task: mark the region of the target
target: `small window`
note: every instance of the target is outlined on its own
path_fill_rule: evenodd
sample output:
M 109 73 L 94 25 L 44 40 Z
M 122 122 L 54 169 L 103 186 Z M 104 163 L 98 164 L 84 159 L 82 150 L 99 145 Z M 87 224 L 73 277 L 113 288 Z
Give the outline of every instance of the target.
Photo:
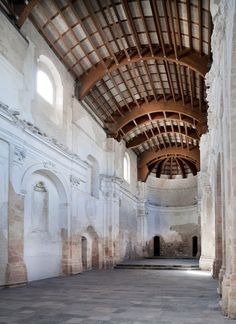
M 123 176 L 125 180 L 129 183 L 130 183 L 130 159 L 128 154 L 126 152 L 124 157 L 123 164 Z
M 52 83 L 50 79 L 46 73 L 40 70 L 38 70 L 37 75 L 37 91 L 46 101 L 52 105 L 53 103 L 53 87 Z

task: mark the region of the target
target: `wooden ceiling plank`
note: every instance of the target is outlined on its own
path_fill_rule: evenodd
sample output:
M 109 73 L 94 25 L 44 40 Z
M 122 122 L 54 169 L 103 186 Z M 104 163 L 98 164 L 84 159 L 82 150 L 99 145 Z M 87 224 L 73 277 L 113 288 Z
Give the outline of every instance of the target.
M 154 57 L 151 56 L 151 53 L 146 52 L 142 58 L 134 54 L 132 57 L 128 58 L 126 57 L 120 60 L 118 66 L 116 63 L 112 64 L 108 67 L 102 63 L 98 63 L 94 69 L 88 70 L 88 73 L 81 77 L 81 84 L 80 99 L 82 99 L 91 88 L 95 84 L 109 72 L 115 71 L 121 66 L 126 65 L 130 63 L 136 63 L 142 61 L 146 61 L 153 60 L 175 63 L 188 67 L 195 71 L 204 77 L 207 72 L 209 68 L 208 63 L 208 56 L 204 56 L 200 57 L 199 55 L 192 52 L 187 54 L 180 57 L 177 62 L 173 54 L 171 54 L 166 57 L 161 53 L 155 53 Z
M 156 102 L 158 101 L 157 96 L 156 90 L 153 82 L 151 74 L 149 70 L 148 64 L 144 61 L 143 63 L 146 71 L 146 73 L 148 77 L 148 79 L 152 89 L 152 92 Z
M 199 53 L 201 57 L 203 53 L 203 36 L 202 27 L 203 29 L 202 22 L 202 0 L 198 0 L 198 15 L 199 37 Z
M 174 134 L 176 142 L 175 141 L 175 146 L 178 147 L 177 142 L 176 136 L 177 134 L 181 136 L 186 134 L 180 130 L 180 132 L 176 130 L 171 131 L 167 131 L 166 127 L 164 131 L 159 130 L 161 129 L 159 127 L 158 132 L 159 133 L 152 133 L 149 137 L 145 131 L 144 131 L 137 135 L 127 142 L 127 145 L 126 143 L 127 148 L 135 148 L 141 145 L 149 140 L 151 140 L 155 138 L 159 135 L 163 139 L 164 137 L 162 136 L 167 136 L 171 134 Z M 191 135 L 187 137 L 190 139 L 196 139 L 196 135 Z M 169 140 L 168 140 L 169 144 L 173 143 Z M 145 132 L 146 134 L 146 135 L 144 134 Z
M 188 75 L 190 87 L 190 93 L 191 105 L 193 109 L 194 107 L 194 102 L 193 89 L 193 85 L 191 71 L 188 67 Z
M 166 163 L 167 159 L 164 159 L 160 161 L 157 166 L 156 173 L 156 177 L 159 178 L 161 177 L 162 167 L 164 168 L 164 164 Z
M 212 53 L 211 52 L 211 37 L 213 28 L 213 24 L 211 15 L 210 4 L 211 3 L 209 0 L 208 5 L 208 56 L 210 57 Z
M 176 36 L 174 23 L 172 9 L 172 2 L 170 1 L 164 1 L 167 5 L 166 12 L 167 15 L 169 10 L 169 17 L 168 22 L 170 19 L 170 25 L 171 33 L 173 46 L 174 47 L 175 59 L 178 60 L 178 51 L 176 39 Z
M 124 102 L 126 107 L 127 107 L 128 110 L 130 110 L 130 107 L 125 98 L 123 94 L 120 90 L 119 87 L 116 82 L 114 77 L 113 77 L 111 73 L 110 72 L 109 76 L 113 83 L 117 91 Z M 123 116 L 123 113 L 122 114 Z
M 131 33 L 133 37 L 135 45 L 137 49 L 137 51 L 140 57 L 142 57 L 142 51 L 139 37 L 137 33 L 136 29 L 134 25 L 132 14 L 131 14 L 129 6 L 127 1 L 125 0 L 121 0 L 122 5 L 127 18 L 127 22 L 131 31 Z
M 175 64 L 173 64 L 174 71 L 176 83 L 177 85 L 179 97 L 182 97 L 182 101 L 183 101 L 183 97 L 182 96 L 180 84 L 181 80 L 180 81 L 177 69 L 177 65 Z
M 179 167 L 183 178 L 186 178 L 186 174 L 185 170 L 184 165 L 181 159 L 177 158 L 176 157 L 176 161 Z
M 139 105 L 139 104 L 134 95 L 133 94 L 132 90 L 129 85 L 128 81 L 127 81 L 123 72 L 122 69 L 119 69 L 120 76 L 122 80 L 125 84 L 128 91 L 133 100 L 136 104 L 138 107 Z M 130 107 L 129 110 L 130 111 L 131 111 Z
M 175 14 L 177 22 L 177 28 L 179 43 L 180 51 L 184 50 L 183 49 L 182 40 L 181 29 L 180 20 L 179 13 L 178 0 L 174 0 L 174 4 Z
M 101 63 L 106 71 L 107 72 L 108 72 L 106 63 L 105 62 L 103 58 L 100 54 L 90 35 L 84 27 L 82 20 L 80 18 L 78 13 L 73 4 L 71 0 L 67 0 L 68 3 L 70 8 L 77 19 L 83 31 L 86 36 L 86 37 L 89 41 L 94 51 L 98 57 Z M 94 71 L 93 72 L 94 74 Z
M 104 11 L 103 5 L 102 5 L 100 0 L 98 0 L 98 3 L 99 7 L 104 19 L 106 22 L 108 28 L 116 45 L 119 50 L 122 51 L 122 49 L 121 49 L 119 44 L 117 40 L 117 38 L 113 30 L 110 26 L 110 23 L 107 17 L 107 16 Z M 113 21 L 114 24 L 113 16 L 111 16 L 111 18 Z
M 97 19 L 92 7 L 90 0 L 87 0 L 83 1 L 84 4 L 89 13 L 90 16 L 103 42 L 103 43 L 106 47 L 109 53 L 112 57 L 116 64 L 118 64 L 119 63 L 117 59 L 115 54 L 111 48 L 108 40 L 105 34 L 100 26 L 100 25 L 97 21 Z
M 152 43 L 148 29 L 146 21 L 142 7 L 141 0 L 138 0 L 137 2 L 140 14 L 141 14 L 142 21 L 145 31 L 148 42 L 148 44 L 150 51 L 153 57 L 154 55 L 153 49 L 152 47 Z
M 155 150 L 151 150 L 143 152 L 139 157 L 138 164 L 138 180 L 145 182 L 150 172 L 148 168 L 148 164 L 153 163 L 156 161 L 172 156 L 181 157 L 185 159 L 189 162 L 192 161 L 191 164 L 197 166 L 195 167 L 196 171 L 198 171 L 200 167 L 200 155 L 199 148 L 194 148 L 193 150 L 189 151 L 180 147 L 176 148 L 177 147 L 171 147 L 156 151 Z
M 116 124 L 113 125 L 114 134 L 117 133 L 120 128 L 122 128 L 133 120 L 140 117 L 148 114 L 149 113 L 154 113 L 161 112 L 163 115 L 163 112 L 171 112 L 186 116 L 191 118 L 193 125 L 195 119 L 196 123 L 196 127 L 201 135 L 205 131 L 204 126 L 206 122 L 206 117 L 202 114 L 196 110 L 192 111 L 190 103 L 184 106 L 179 102 L 170 101 L 166 102 L 163 100 L 156 103 L 155 102 L 147 104 L 145 103 L 141 105 L 132 109 L 132 111 L 121 118 L 116 120 Z M 173 119 L 172 117 L 168 119 Z M 178 119 L 179 121 L 179 116 Z
M 131 45 L 128 38 L 126 34 L 126 32 L 122 23 L 120 19 L 119 20 L 119 15 L 117 10 L 115 2 L 112 0 L 111 0 L 113 7 L 115 13 L 117 18 L 118 24 L 120 28 L 119 30 L 118 27 L 116 31 L 117 33 L 119 38 L 123 46 L 123 47 L 127 60 L 130 61 L 130 55 L 128 51 L 127 52 L 127 48 L 126 44 L 124 44 L 122 36 L 124 37 L 126 42 L 128 46 L 128 48 L 131 48 Z M 110 15 L 110 19 L 112 20 L 115 25 L 116 23 L 114 19 L 113 14 L 112 15 L 111 10 L 109 4 L 107 7 Z M 121 29 L 122 35 L 120 32 Z
M 111 91 L 104 80 L 102 78 L 102 85 L 106 88 L 106 92 L 109 92 L 110 93 L 110 97 L 111 97 L 115 105 L 118 112 L 119 112 L 120 116 L 123 116 L 123 112 L 122 114 L 119 106 L 113 95 Z
M 177 73 L 179 82 L 181 95 L 183 104 L 185 105 L 185 98 L 183 84 L 184 81 L 183 80 L 181 72 L 181 66 L 177 65 Z
M 165 45 L 162 32 L 161 26 L 160 19 L 157 6 L 156 4 L 156 0 L 150 0 L 151 7 L 153 14 L 154 21 L 157 34 L 158 35 L 159 43 L 161 47 L 164 57 L 166 57 L 166 52 Z
M 165 23 L 168 37 L 168 44 L 171 50 L 173 47 L 173 43 L 172 41 L 170 28 L 169 19 L 167 9 L 167 5 L 169 2 L 170 1 L 162 0 L 162 3 L 164 14 Z
M 135 64 L 135 68 L 138 74 L 139 79 L 141 80 L 141 84 L 143 91 L 143 97 L 146 103 L 149 103 L 148 98 L 149 95 L 148 92 L 147 88 L 140 72 L 138 64 Z M 133 64 L 130 65 L 133 67 Z
M 165 70 L 166 72 L 169 85 L 169 89 L 170 88 L 173 100 L 176 101 L 174 87 L 173 88 L 173 83 L 170 71 L 169 64 L 166 60 L 166 62 L 164 61 Z
M 99 110 L 100 109 L 103 113 L 104 114 L 108 117 L 111 117 L 112 120 L 114 120 L 111 115 L 109 115 L 108 111 L 104 109 L 104 107 L 103 103 L 98 102 L 100 101 L 95 92 L 96 91 L 92 91 L 91 90 L 90 95 L 93 99 L 96 104 L 96 108 Z
M 157 74 L 158 80 L 160 83 L 161 87 L 164 100 L 166 101 L 166 97 L 165 90 L 161 76 L 158 65 L 157 61 L 154 62 L 156 63 L 154 63 Z
M 141 99 L 143 97 L 137 85 L 137 80 L 136 76 L 133 76 L 132 71 L 133 71 L 132 67 L 133 66 L 129 64 L 125 67 L 127 67 L 127 70 L 129 74 L 130 80 L 132 80 L 133 83 L 140 98 Z M 140 106 L 140 104 L 137 105 Z
M 69 23 L 68 23 L 66 18 L 63 12 L 60 8 L 57 1 L 54 0 L 54 4 L 57 9 L 58 12 L 66 25 L 68 29 L 67 32 L 70 31 L 73 35 L 75 38 L 77 42 L 68 52 L 71 52 L 75 47 L 79 45 L 82 49 L 85 54 L 85 55 L 89 61 L 92 66 L 93 64 L 93 63 L 89 56 L 90 55 L 86 55 L 86 51 L 84 47 L 82 42 L 80 42 L 80 41 L 73 29 L 69 26 Z M 77 61 L 73 67 L 79 63 L 83 71 L 85 71 L 85 70 L 82 64 L 80 64 L 78 59 L 77 57 Z
M 192 40 L 192 28 L 191 13 L 191 7 L 190 0 L 186 0 L 187 17 L 188 27 L 189 44 L 190 51 L 191 50 L 193 49 Z

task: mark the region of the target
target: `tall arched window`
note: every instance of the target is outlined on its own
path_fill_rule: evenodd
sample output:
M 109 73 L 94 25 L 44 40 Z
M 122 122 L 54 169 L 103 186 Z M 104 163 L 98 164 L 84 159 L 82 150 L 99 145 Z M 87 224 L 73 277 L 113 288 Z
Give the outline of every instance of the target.
M 54 95 L 53 86 L 52 82 L 49 77 L 44 71 L 40 70 L 38 70 L 37 73 L 37 91 L 46 101 L 52 105 L 53 105 L 54 101 Z
M 123 163 L 123 176 L 125 180 L 129 183 L 130 183 L 130 159 L 128 153 L 126 152 L 124 156 Z
M 47 116 L 52 119 L 54 123 L 58 124 L 62 123 L 63 113 L 63 88 L 61 78 L 57 68 L 53 62 L 47 57 L 41 54 L 38 60 L 37 70 L 36 89 L 39 95 L 39 99 L 40 107 L 47 108 Z M 41 101 L 41 98 L 43 98 L 44 102 Z

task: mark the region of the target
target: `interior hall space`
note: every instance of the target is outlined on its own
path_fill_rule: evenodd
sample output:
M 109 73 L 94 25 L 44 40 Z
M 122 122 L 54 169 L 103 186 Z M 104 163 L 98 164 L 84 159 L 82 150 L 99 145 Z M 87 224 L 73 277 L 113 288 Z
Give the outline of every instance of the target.
M 23 324 L 96 323 L 221 324 L 236 322 L 236 33 L 236 0 L 0 0 L 0 323 Z

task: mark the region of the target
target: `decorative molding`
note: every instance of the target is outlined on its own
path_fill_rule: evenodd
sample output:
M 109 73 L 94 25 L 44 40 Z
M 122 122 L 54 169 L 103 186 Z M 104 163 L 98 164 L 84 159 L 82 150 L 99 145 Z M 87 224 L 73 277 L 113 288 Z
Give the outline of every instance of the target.
M 23 163 L 24 159 L 25 161 L 26 156 L 26 152 L 23 148 L 17 147 L 15 147 L 14 154 L 14 160 L 18 162 Z
M 32 123 L 22 118 L 20 112 L 16 110 L 10 109 L 9 106 L 4 104 L 0 101 L 0 116 L 4 117 L 14 125 L 20 129 L 28 133 L 32 134 L 47 143 L 53 146 L 61 151 L 68 156 L 73 160 L 78 161 L 85 163 L 86 162 L 82 161 L 78 155 L 69 150 L 69 148 L 65 145 L 59 142 L 54 138 L 49 136 L 39 128 Z
M 82 180 L 77 177 L 73 175 L 70 175 L 70 181 L 73 187 L 77 188 L 78 187 L 79 187 L 81 181 Z
M 44 182 L 40 181 L 34 186 L 34 191 L 43 192 L 47 192 Z
M 56 164 L 50 161 L 46 161 L 42 163 L 44 164 L 43 165 L 45 169 L 53 170 L 55 173 L 56 165 Z

